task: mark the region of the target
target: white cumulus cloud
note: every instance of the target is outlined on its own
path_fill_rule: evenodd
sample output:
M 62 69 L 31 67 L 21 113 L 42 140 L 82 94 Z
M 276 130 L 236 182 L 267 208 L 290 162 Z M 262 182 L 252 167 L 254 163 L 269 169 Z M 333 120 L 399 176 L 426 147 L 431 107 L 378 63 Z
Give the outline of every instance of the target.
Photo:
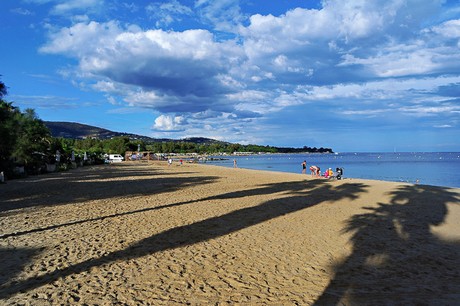
M 344 116 L 384 116 L 387 109 L 399 108 L 401 113 L 412 117 L 424 114 L 449 116 L 448 112 L 458 110 L 444 102 L 457 96 L 460 66 L 460 23 L 458 17 L 443 21 L 440 11 L 445 1 L 435 0 L 421 3 L 416 0 L 358 1 L 329 0 L 321 2 L 322 6 L 316 9 L 294 8 L 280 15 L 262 14 L 244 15 L 238 0 L 195 1 L 194 6 L 176 0 L 168 2 L 151 2 L 143 8 L 151 24 L 130 23 L 114 19 L 105 21 L 85 20 L 61 28 L 51 27 L 47 42 L 39 49 L 42 53 L 66 56 L 78 62 L 73 75 L 77 84 L 89 83 L 89 87 L 129 106 L 160 112 L 152 128 L 157 131 L 179 132 L 204 130 L 211 133 L 209 127 L 228 135 L 243 135 L 248 121 L 260 124 L 265 117 L 295 107 L 340 106 L 338 110 L 329 107 L 328 113 L 339 113 Z M 100 5 L 105 1 L 85 0 L 80 2 L 70 1 L 57 3 L 53 9 L 62 13 Z M 184 18 L 197 25 L 187 30 L 173 30 Z M 438 92 L 445 88 L 442 99 Z
M 153 126 L 152 129 L 159 131 L 165 131 L 169 132 L 174 131 L 182 131 L 184 128 L 181 126 L 184 122 L 184 117 L 180 116 L 179 116 L 160 115 L 160 116 L 156 118 Z

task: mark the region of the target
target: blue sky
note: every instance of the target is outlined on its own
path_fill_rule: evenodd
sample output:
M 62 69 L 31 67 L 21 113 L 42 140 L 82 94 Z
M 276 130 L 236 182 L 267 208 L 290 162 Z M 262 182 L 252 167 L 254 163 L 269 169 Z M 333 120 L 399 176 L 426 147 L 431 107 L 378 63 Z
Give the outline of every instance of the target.
M 181 138 L 199 136 L 239 143 L 299 147 L 305 146 L 330 147 L 337 151 L 460 151 L 460 1 L 420 0 L 349 1 L 337 0 L 319 1 L 303 0 L 252 1 L 222 0 L 155 1 L 91 0 L 2 0 L 0 19 L 0 74 L 10 93 L 6 98 L 22 109 L 33 108 L 42 120 L 78 122 L 118 131 L 156 137 Z

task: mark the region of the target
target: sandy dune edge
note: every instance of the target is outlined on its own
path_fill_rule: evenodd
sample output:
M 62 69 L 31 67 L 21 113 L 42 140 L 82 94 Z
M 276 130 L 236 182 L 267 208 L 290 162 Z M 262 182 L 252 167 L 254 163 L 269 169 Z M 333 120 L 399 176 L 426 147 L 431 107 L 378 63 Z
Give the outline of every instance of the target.
M 48 305 L 52 304 L 93 305 L 125 304 L 130 305 L 230 304 L 307 305 L 377 305 L 454 305 L 460 302 L 460 194 L 459 189 L 359 180 L 326 181 L 303 175 L 235 169 L 190 164 L 168 166 L 164 163 L 131 163 L 80 168 L 72 171 L 12 181 L 0 186 L 0 305 Z

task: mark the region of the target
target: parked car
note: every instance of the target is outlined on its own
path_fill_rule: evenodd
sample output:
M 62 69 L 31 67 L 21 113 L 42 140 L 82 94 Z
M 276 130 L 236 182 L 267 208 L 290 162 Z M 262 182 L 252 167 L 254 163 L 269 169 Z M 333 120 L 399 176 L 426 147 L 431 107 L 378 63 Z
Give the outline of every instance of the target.
M 107 159 L 109 163 L 116 162 L 122 162 L 124 159 L 124 157 L 119 154 L 109 154 Z

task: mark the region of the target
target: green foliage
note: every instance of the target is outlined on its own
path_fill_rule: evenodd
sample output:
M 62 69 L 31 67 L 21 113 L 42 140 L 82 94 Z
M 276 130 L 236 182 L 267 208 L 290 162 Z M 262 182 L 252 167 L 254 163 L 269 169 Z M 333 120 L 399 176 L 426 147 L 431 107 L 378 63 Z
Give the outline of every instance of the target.
M 51 142 L 50 132 L 42 121 L 38 119 L 33 109 L 27 109 L 24 113 L 16 116 L 16 141 L 12 155 L 18 162 L 26 166 L 36 167 L 36 164 L 42 159 L 41 155 L 47 155 L 45 154 Z
M 19 113 L 19 109 L 13 106 L 12 102 L 7 102 L 2 99 L 7 93 L 7 89 L 4 83 L 0 81 L 0 170 L 6 170 L 9 163 L 9 159 L 14 148 L 17 133 L 15 120 L 20 112 Z
M 27 171 L 32 172 L 39 172 L 44 160 L 46 159 L 46 153 L 51 142 L 50 132 L 42 121 L 36 115 L 33 109 L 28 109 L 23 113 L 10 102 L 3 101 L 3 96 L 7 93 L 5 84 L 0 81 L 0 170 L 6 172 L 7 176 L 12 176 L 14 163 L 24 166 Z
M 124 153 L 128 148 L 129 138 L 127 137 L 115 137 L 115 138 L 103 141 L 103 146 L 104 152 L 108 154 L 115 153 Z
M 236 144 L 220 142 L 208 143 L 198 143 L 183 141 L 175 141 L 153 142 L 146 143 L 140 140 L 130 140 L 127 136 L 104 140 L 94 139 L 74 140 L 73 146 L 76 152 L 91 152 L 111 154 L 115 153 L 124 155 L 126 151 L 131 151 L 136 152 L 140 145 L 140 151 L 148 151 L 158 153 L 170 153 L 183 154 L 187 153 L 210 154 L 226 153 L 231 154 L 234 152 L 290 153 L 304 152 L 319 153 L 332 153 L 331 149 L 303 147 L 304 148 L 283 148 L 268 146 L 255 145 L 251 144 L 247 145 Z
M 20 114 L 19 109 L 13 106 L 12 103 L 8 103 L 0 99 L 0 164 L 1 169 L 5 168 L 14 149 L 16 141 L 18 135 L 17 124 L 16 120 Z M 4 84 L 0 82 L 0 86 Z
M 181 141 L 170 141 L 166 142 L 157 142 L 146 144 L 145 147 L 147 151 L 151 151 L 157 153 L 174 153 L 183 154 L 187 153 L 210 154 L 226 153 L 231 154 L 234 152 L 242 151 L 247 152 L 255 152 L 274 153 L 278 152 L 277 148 L 268 146 L 252 145 L 246 145 L 225 143 L 221 142 L 211 143 L 201 143 L 199 144 L 191 142 Z M 137 147 L 133 150 L 130 151 L 137 151 Z
M 7 95 L 7 88 L 3 82 L 1 80 L 0 83 L 0 100 L 4 99 L 3 98 L 3 96 Z

